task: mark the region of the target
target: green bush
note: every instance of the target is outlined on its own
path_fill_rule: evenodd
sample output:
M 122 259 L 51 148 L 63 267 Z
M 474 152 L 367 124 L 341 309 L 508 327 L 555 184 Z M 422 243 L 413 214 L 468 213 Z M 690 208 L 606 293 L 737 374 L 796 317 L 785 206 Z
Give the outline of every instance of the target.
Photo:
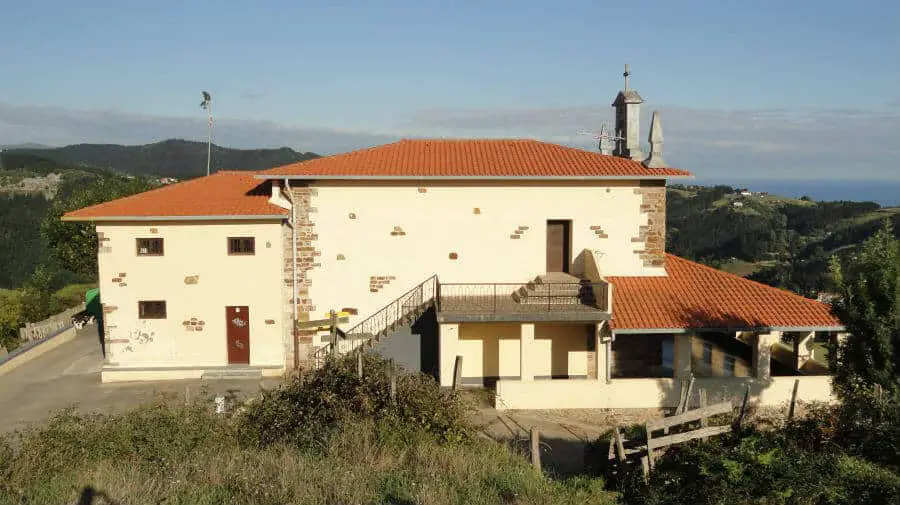
M 621 482 L 625 502 L 633 504 L 694 504 L 698 503 L 721 504 L 819 504 L 900 503 L 900 475 L 859 458 L 848 456 L 829 448 L 812 452 L 786 437 L 784 432 L 760 432 L 741 437 L 735 436 L 706 441 L 695 441 L 671 448 L 658 462 L 649 479 L 649 484 L 644 484 L 640 468 L 631 468 Z
M 264 446 L 283 441 L 301 445 L 323 442 L 331 432 L 348 422 L 363 419 L 372 419 L 394 425 L 410 427 L 432 434 L 446 442 L 462 441 L 470 436 L 470 430 L 465 418 L 465 407 L 456 393 L 442 389 L 432 377 L 423 374 L 399 375 L 396 380 L 396 401 L 392 403 L 390 395 L 390 363 L 376 356 L 364 355 L 363 378 L 357 375 L 356 358 L 351 356 L 330 360 L 320 369 L 290 378 L 277 388 L 264 392 L 261 398 L 247 405 L 242 418 L 243 424 L 241 431 L 245 444 Z
M 51 295 L 51 299 L 54 305 L 61 308 L 60 311 L 66 308 L 73 307 L 85 302 L 85 295 L 87 291 L 95 287 L 97 284 L 69 284 L 58 290 Z
M 804 417 L 786 426 L 787 436 L 804 448 L 810 450 L 819 450 L 825 448 L 832 448 L 870 461 L 900 471 L 900 399 L 890 397 L 876 398 L 869 389 L 862 389 L 846 396 L 841 404 L 831 405 L 812 405 Z
M 24 432 L 9 448 L 0 437 L 0 505 L 27 503 L 74 503 L 87 485 L 120 503 L 139 504 L 325 504 L 330 503 L 395 504 L 405 503 L 494 505 L 499 503 L 597 505 L 612 503 L 616 497 L 605 490 L 601 479 L 549 480 L 533 469 L 527 460 L 504 445 L 474 437 L 468 438 L 457 398 L 421 377 L 408 377 L 398 380 L 398 406 L 390 406 L 389 393 L 374 374 L 387 371 L 387 365 L 378 359 L 366 359 L 370 380 L 358 380 L 352 363 L 336 362 L 307 378 L 305 383 L 292 379 L 264 402 L 250 402 L 243 414 L 217 415 L 208 397 L 187 405 L 158 402 L 121 415 L 80 415 L 68 410 L 56 415 L 45 425 Z M 282 436 L 273 436 L 262 448 L 242 444 L 244 430 L 252 430 L 254 441 L 277 420 L 292 429 Z M 298 414 L 289 412 L 292 405 L 301 405 L 309 423 L 330 427 L 301 445 Z M 314 391 L 328 398 L 317 404 L 306 396 Z M 319 416 L 310 409 L 319 404 L 328 412 Z M 446 441 L 469 438 L 456 444 Z

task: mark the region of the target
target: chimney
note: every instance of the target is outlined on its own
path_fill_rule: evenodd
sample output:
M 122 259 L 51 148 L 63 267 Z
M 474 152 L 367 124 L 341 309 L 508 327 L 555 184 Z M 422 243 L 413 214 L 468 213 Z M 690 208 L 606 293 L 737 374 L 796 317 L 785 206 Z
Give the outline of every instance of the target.
M 660 116 L 658 111 L 654 111 L 651 120 L 650 132 L 648 138 L 650 146 L 650 155 L 643 161 L 643 165 L 648 168 L 662 168 L 666 166 L 662 156 L 663 136 Z
M 629 87 L 629 67 L 626 63 L 624 74 L 624 89 L 618 93 L 612 105 L 615 109 L 615 136 L 623 138 L 616 141 L 616 146 L 613 155 L 631 159 L 635 161 L 643 161 L 644 157 L 639 145 L 639 134 L 640 104 L 644 102 L 640 95 Z

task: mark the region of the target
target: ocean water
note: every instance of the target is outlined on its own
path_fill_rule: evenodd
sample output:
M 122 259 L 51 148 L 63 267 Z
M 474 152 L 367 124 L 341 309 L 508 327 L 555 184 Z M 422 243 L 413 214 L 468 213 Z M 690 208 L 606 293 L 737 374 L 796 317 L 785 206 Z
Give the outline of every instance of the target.
M 691 184 L 713 185 L 720 184 L 736 187 L 745 187 L 754 192 L 762 191 L 781 196 L 798 198 L 805 195 L 817 201 L 834 201 L 838 200 L 859 201 L 872 201 L 884 206 L 900 206 L 900 180 L 884 181 L 849 181 L 827 180 L 801 181 L 777 180 L 741 180 L 736 178 L 732 180 L 703 180 L 699 179 L 686 183 Z

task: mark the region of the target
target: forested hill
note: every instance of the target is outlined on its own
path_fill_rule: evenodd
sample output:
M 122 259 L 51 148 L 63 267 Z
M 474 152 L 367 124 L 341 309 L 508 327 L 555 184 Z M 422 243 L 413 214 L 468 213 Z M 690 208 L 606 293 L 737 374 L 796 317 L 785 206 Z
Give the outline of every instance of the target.
M 794 199 L 759 193 L 750 193 L 726 186 L 709 187 L 672 185 L 667 193 L 667 250 L 674 254 L 703 262 L 764 283 L 788 289 L 807 296 L 813 296 L 833 288 L 828 271 L 829 260 L 833 256 L 843 260 L 852 255 L 858 245 L 888 221 L 893 225 L 894 233 L 900 237 L 900 208 L 883 208 L 872 202 L 851 202 L 847 201 L 817 202 L 808 198 Z
M 27 169 L 40 171 L 42 167 L 63 165 L 73 167 L 94 167 L 134 175 L 151 175 L 165 177 L 188 178 L 206 174 L 207 143 L 172 139 L 152 144 L 133 146 L 106 144 L 77 144 L 59 148 L 25 149 L 11 149 L 4 151 L 0 157 L 0 163 L 5 170 Z M 286 147 L 275 149 L 235 149 L 212 145 L 212 171 L 224 169 L 233 170 L 257 170 L 320 157 L 313 152 L 299 152 Z

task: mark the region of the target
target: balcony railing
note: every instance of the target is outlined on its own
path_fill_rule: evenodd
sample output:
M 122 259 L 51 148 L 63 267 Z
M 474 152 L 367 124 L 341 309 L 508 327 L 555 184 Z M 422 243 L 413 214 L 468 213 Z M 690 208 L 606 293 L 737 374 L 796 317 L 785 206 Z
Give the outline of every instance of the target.
M 594 283 L 582 282 L 580 283 L 548 283 L 523 285 L 519 283 L 440 283 L 439 288 L 439 311 L 449 313 L 494 314 L 522 314 L 542 312 L 576 312 L 607 311 L 609 296 L 609 284 L 605 282 Z

